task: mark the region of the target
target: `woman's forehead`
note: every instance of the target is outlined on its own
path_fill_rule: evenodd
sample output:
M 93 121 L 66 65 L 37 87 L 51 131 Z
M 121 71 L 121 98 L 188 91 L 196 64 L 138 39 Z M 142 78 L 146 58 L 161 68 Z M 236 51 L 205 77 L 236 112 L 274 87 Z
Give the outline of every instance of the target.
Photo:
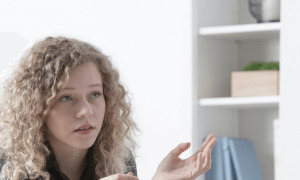
M 84 76 L 96 76 L 96 75 L 100 77 L 101 77 L 101 73 L 100 73 L 98 68 L 96 64 L 92 62 L 90 62 L 80 67 L 73 69 L 70 73 L 70 77 L 74 78 L 78 78 Z

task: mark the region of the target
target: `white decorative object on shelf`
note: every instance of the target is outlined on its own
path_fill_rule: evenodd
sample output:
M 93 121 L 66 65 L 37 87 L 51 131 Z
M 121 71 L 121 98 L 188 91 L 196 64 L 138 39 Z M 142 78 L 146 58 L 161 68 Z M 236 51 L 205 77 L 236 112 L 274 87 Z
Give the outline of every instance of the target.
M 258 23 L 279 22 L 280 20 L 280 0 L 258 0 L 252 1 L 254 0 L 249 0 L 249 8 L 250 12 L 255 19 L 256 19 Z
M 254 108 L 258 108 L 267 107 L 265 108 L 274 107 L 278 107 L 280 102 L 280 96 L 256 96 L 252 97 L 230 97 L 210 98 L 204 98 L 199 100 L 199 105 L 205 107 L 215 107 L 230 108 L 235 109 Z
M 218 38 L 222 38 L 232 40 L 253 40 L 264 39 L 279 38 L 281 26 L 281 24 L 276 22 L 276 23 L 251 24 L 234 25 L 226 26 L 204 27 L 199 29 L 199 33 L 202 37 L 203 36 Z

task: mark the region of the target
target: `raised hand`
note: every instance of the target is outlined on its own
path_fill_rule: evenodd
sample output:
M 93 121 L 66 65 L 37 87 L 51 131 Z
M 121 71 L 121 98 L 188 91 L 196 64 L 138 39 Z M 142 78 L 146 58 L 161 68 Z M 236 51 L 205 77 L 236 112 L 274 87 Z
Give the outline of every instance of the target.
M 181 154 L 185 151 L 190 147 L 190 143 L 181 143 L 166 156 L 163 160 L 158 167 L 156 172 L 152 180 L 193 180 L 197 178 L 197 177 L 211 169 L 211 152 L 213 147 L 217 141 L 213 134 L 210 134 L 206 139 L 199 150 L 193 155 L 187 159 L 182 160 L 179 156 Z

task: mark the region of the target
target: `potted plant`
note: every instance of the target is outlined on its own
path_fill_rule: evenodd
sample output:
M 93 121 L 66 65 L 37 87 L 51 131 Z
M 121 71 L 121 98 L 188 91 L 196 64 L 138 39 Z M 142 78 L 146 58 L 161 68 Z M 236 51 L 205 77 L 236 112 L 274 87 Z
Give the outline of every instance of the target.
M 254 62 L 244 67 L 243 71 L 236 72 L 232 72 L 231 77 L 231 97 L 254 96 L 266 96 L 279 95 L 279 62 L 272 62 L 266 63 L 258 62 Z

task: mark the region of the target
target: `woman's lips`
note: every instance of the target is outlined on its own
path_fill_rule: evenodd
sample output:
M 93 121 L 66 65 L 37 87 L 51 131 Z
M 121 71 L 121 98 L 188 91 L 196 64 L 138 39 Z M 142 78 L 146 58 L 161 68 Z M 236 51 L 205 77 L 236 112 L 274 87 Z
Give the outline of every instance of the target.
M 81 130 L 76 130 L 75 132 L 82 135 L 86 135 L 90 133 L 95 129 L 93 128 L 89 129 Z
M 93 129 L 93 127 L 88 128 L 90 129 L 79 129 L 75 130 L 75 132 L 78 131 L 86 130 Z

